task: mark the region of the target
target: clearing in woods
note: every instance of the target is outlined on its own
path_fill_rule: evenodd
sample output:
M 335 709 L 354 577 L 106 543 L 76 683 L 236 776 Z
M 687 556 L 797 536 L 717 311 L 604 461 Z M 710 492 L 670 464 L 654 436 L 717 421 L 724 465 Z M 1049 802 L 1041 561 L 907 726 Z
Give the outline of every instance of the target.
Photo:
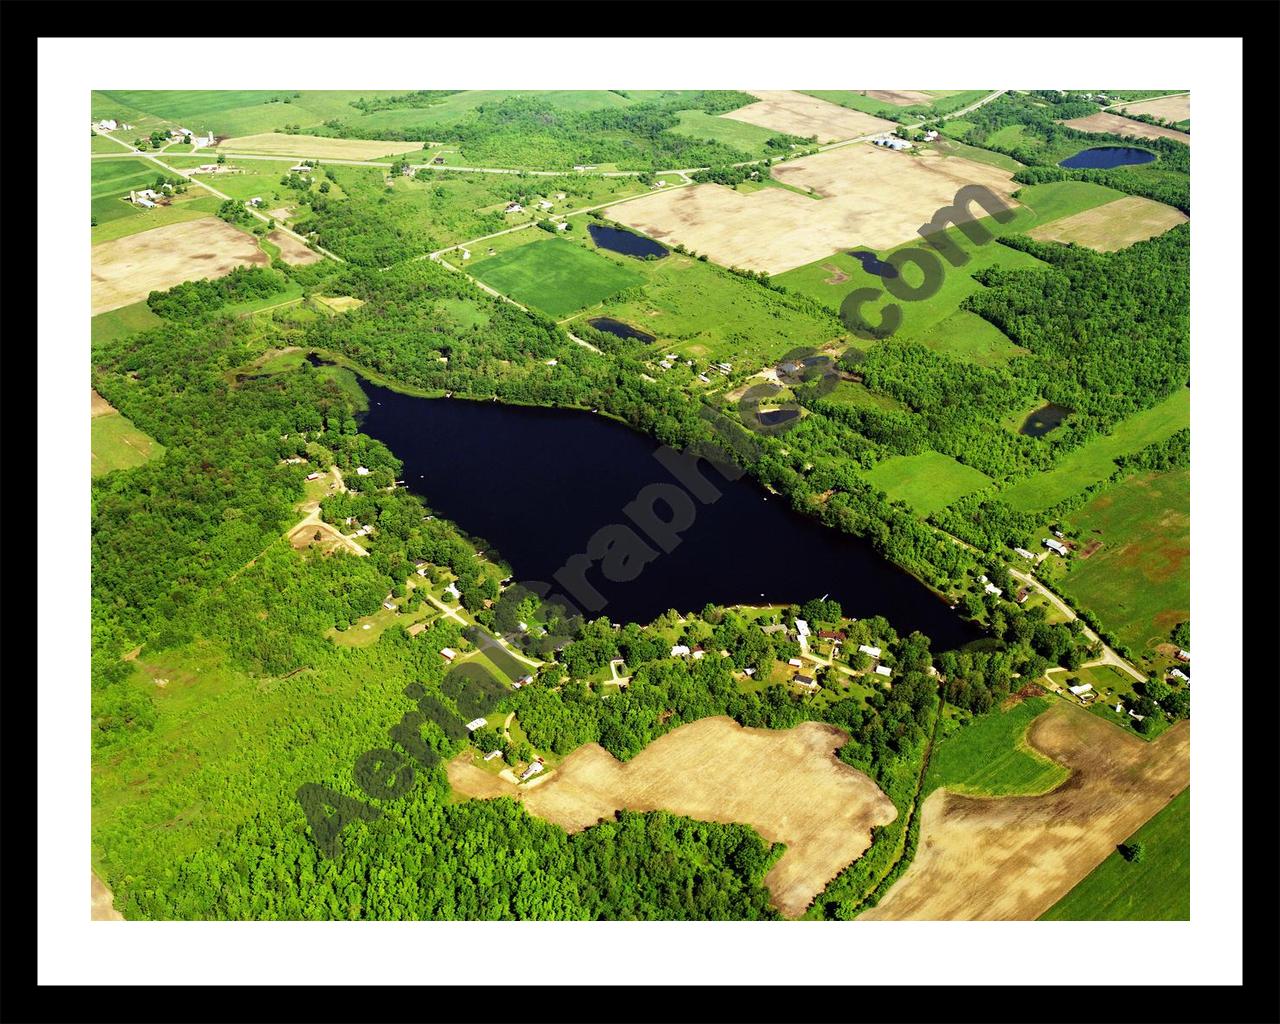
M 868 848 L 871 827 L 891 823 L 898 813 L 892 803 L 866 775 L 840 762 L 833 753 L 848 739 L 845 731 L 811 721 L 788 730 L 745 728 L 724 716 L 689 723 L 654 741 L 632 760 L 623 764 L 597 744 L 588 744 L 568 756 L 544 783 L 530 788 L 516 787 L 456 758 L 448 767 L 450 784 L 461 794 L 481 798 L 505 795 L 521 801 L 530 812 L 576 833 L 622 810 L 663 810 L 703 820 L 752 825 L 767 842 L 784 842 L 788 850 L 764 878 L 777 907 L 787 917 L 798 917 L 827 882 Z
M 950 206 L 962 185 L 983 184 L 1017 209 L 1011 194 L 1018 187 L 1008 171 L 927 150 L 917 154 L 890 151 L 865 144 L 856 144 L 773 167 L 772 174 L 779 181 L 822 196 L 818 201 L 785 189 L 769 188 L 746 194 L 710 183 L 640 198 L 606 209 L 605 216 L 670 244 L 679 243 L 723 265 L 776 274 L 828 258 L 836 251 L 858 245 L 879 252 L 916 238 L 916 232 L 942 208 Z M 986 215 L 977 205 L 959 215 L 963 221 Z
M 471 263 L 467 268 L 476 278 L 521 303 L 560 317 L 596 303 L 624 289 L 643 284 L 645 279 L 639 271 L 623 266 L 564 239 L 550 237 Z
M 1032 229 L 1028 234 L 1036 240 L 1072 243 L 1105 252 L 1111 252 L 1164 233 L 1173 227 L 1190 220 L 1185 214 L 1173 207 L 1138 196 L 1128 196 L 1114 201 Z
M 993 483 L 992 479 L 978 470 L 959 462 L 950 456 L 927 450 L 920 454 L 908 456 L 893 456 L 877 464 L 863 475 L 867 481 L 887 494 L 890 500 L 905 502 L 922 518 L 947 506 L 966 495 L 985 488 Z
M 1141 122 L 1114 114 L 1100 112 L 1083 117 L 1060 122 L 1068 127 L 1087 132 L 1104 133 L 1142 138 L 1169 138 L 1190 146 L 1190 134 Z
M 162 455 L 164 447 L 139 430 L 95 391 L 91 390 L 91 475 L 96 477 L 116 469 L 128 469 Z
M 973 797 L 938 789 L 922 805 L 919 848 L 912 864 L 879 904 L 861 916 L 873 920 L 1035 920 L 1084 878 L 1124 840 L 1189 785 L 1189 722 L 1181 721 L 1150 744 L 1081 709 L 1060 701 L 1033 722 L 1027 734 L 1027 744 L 1071 772 L 1061 785 L 1041 796 Z
M 1130 103 L 1115 104 L 1112 109 L 1122 110 L 1130 114 L 1145 114 L 1177 123 L 1190 119 L 1190 93 L 1181 95 Z
M 281 258 L 291 265 L 307 265 L 320 262 L 324 257 L 309 248 L 292 235 L 277 229 L 272 231 L 266 236 L 269 241 L 280 249 Z
M 165 290 L 184 281 L 223 277 L 239 265 L 268 265 L 270 257 L 260 249 L 255 238 L 216 218 L 204 218 L 199 220 L 164 226 L 92 247 L 92 311 L 94 315 L 144 299 L 154 290 Z
M 797 92 L 784 90 L 746 90 L 760 101 L 721 115 L 728 119 L 740 121 L 803 138 L 817 137 L 819 143 L 827 143 L 896 129 L 896 123 Z
M 329 138 L 309 135 L 292 135 L 270 132 L 261 134 L 224 139 L 215 147 L 219 151 L 238 154 L 310 157 L 323 159 L 374 160 L 410 152 L 419 153 L 423 147 L 419 142 Z

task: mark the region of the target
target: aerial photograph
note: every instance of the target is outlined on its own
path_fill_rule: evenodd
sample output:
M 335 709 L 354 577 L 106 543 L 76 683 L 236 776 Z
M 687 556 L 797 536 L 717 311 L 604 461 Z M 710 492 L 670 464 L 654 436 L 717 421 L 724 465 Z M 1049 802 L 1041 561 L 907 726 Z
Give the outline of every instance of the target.
M 90 842 L 70 887 L 95 921 L 774 921 L 764 932 L 803 933 L 788 921 L 1190 921 L 1191 95 L 1174 64 L 1147 89 L 1076 88 L 752 89 L 750 66 L 715 89 L 84 90 L 91 206 L 91 249 L 91 659 L 91 737 Z M 998 86 L 999 64 L 986 61 L 965 78 Z

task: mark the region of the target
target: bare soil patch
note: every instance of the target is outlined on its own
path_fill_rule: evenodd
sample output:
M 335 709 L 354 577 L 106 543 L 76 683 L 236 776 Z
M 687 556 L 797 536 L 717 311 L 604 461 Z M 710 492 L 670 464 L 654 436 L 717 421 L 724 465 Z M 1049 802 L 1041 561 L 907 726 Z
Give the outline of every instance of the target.
M 1123 110 L 1132 114 L 1144 114 L 1175 122 L 1184 121 L 1190 119 L 1190 93 L 1179 96 L 1174 96 L 1129 103 L 1114 104 L 1112 109 Z
M 1137 121 L 1115 114 L 1100 112 L 1084 117 L 1060 122 L 1069 127 L 1086 132 L 1105 133 L 1142 138 L 1170 138 L 1190 146 L 1190 134 Z
M 1103 541 L 1094 539 L 1090 541 L 1081 551 L 1079 556 L 1082 560 L 1088 558 L 1103 546 Z
M 310 265 L 321 261 L 324 257 L 306 246 L 295 237 L 280 230 L 276 229 L 268 233 L 267 239 L 280 249 L 282 260 L 292 265 Z
M 702 820 L 751 824 L 766 841 L 787 843 L 787 851 L 764 878 L 777 907 L 785 916 L 798 917 L 830 879 L 868 849 L 871 826 L 887 824 L 898 815 L 892 803 L 867 776 L 840 762 L 834 754 L 848 736 L 833 726 L 809 721 L 786 731 L 745 728 L 725 716 L 688 723 L 655 741 L 627 764 L 618 761 L 600 746 L 592 743 L 575 751 L 537 788 L 515 787 L 457 758 L 447 766 L 452 787 L 463 795 L 481 798 L 507 796 L 522 801 L 530 812 L 575 833 L 625 809 L 643 811 L 660 809 Z
M 896 123 L 796 92 L 783 90 L 746 90 L 761 101 L 722 115 L 727 118 L 806 138 L 816 136 L 819 143 L 838 141 L 895 129 Z
M 335 297 L 314 295 L 314 300 L 336 312 L 343 312 L 358 308 L 364 304 L 363 300 L 350 296 L 341 296 Z
M 822 282 L 827 285 L 837 285 L 845 282 L 849 280 L 849 275 L 833 264 L 827 263 L 822 265 L 822 269 L 829 271 L 830 276 Z
M 154 290 L 164 290 L 188 280 L 219 278 L 241 265 L 266 265 L 270 258 L 258 246 L 255 238 L 216 218 L 202 219 L 163 226 L 92 247 L 92 315 L 143 300 Z
M 91 389 L 91 418 L 107 415 L 117 412 L 117 410 L 101 396 L 95 390 Z
M 867 90 L 863 92 L 868 98 L 901 106 L 908 106 L 916 104 L 931 104 L 935 101 L 935 97 L 923 92 L 907 90 Z
M 721 264 L 774 274 L 818 261 L 843 248 L 861 245 L 881 252 L 914 238 L 940 208 L 950 206 L 962 185 L 984 184 L 1011 206 L 1018 205 L 1009 197 L 1016 188 L 1010 172 L 957 157 L 944 157 L 934 151 L 895 152 L 865 144 L 856 144 L 775 166 L 771 172 L 777 180 L 823 195 L 819 202 L 785 189 L 769 188 L 745 194 L 713 183 L 651 195 L 607 208 L 606 216 L 659 239 L 681 244 Z M 982 207 L 972 207 L 978 217 L 987 216 Z
M 1068 778 L 1050 793 L 1032 797 L 974 798 L 937 789 L 922 807 L 920 845 L 915 860 L 879 905 L 861 916 L 872 920 L 1035 920 L 1062 897 L 1140 826 L 1189 784 L 1190 723 L 1180 722 L 1150 744 L 1081 708 L 1060 702 L 1033 721 L 1026 738 L 1032 747 L 1071 769 Z
M 1111 252 L 1162 234 L 1178 224 L 1186 223 L 1189 219 L 1184 213 L 1170 206 L 1137 196 L 1128 196 L 1034 228 L 1029 233 L 1031 238 L 1077 244 L 1100 251 Z
M 216 149 L 224 152 L 256 155 L 293 156 L 304 158 L 372 160 L 395 154 L 421 151 L 421 144 L 398 141 L 343 139 L 269 132 L 247 136 L 228 138 L 218 142 Z
M 95 873 L 91 871 L 91 920 L 124 920 L 123 916 L 114 907 L 112 893 L 98 877 Z
M 346 546 L 345 539 L 328 523 L 314 521 L 305 523 L 295 528 L 287 537 L 294 550 L 305 550 L 313 546 L 327 553 L 339 546 Z

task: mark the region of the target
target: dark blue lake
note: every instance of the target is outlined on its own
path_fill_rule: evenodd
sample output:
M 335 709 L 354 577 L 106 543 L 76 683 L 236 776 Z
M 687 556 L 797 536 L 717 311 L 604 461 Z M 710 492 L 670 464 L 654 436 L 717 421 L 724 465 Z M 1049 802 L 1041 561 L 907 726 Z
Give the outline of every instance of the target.
M 1129 147 L 1099 147 L 1084 150 L 1069 157 L 1060 162 L 1059 166 L 1072 169 L 1086 168 L 1099 169 L 1111 168 L 1124 165 L 1146 164 L 1155 160 L 1155 154 L 1146 150 Z
M 624 340 L 632 339 L 647 343 L 654 341 L 655 336 L 642 331 L 622 321 L 607 317 L 596 317 L 587 321 L 593 328 L 613 335 Z
M 638 530 L 622 510 L 647 484 L 683 484 L 655 457 L 659 444 L 618 422 L 582 411 L 510 406 L 493 402 L 413 398 L 360 380 L 370 401 L 361 429 L 386 444 L 404 464 L 403 479 L 436 511 L 499 552 L 521 582 L 545 581 L 559 591 L 554 575 L 603 527 L 618 523 Z M 597 562 L 583 576 L 607 602 L 599 612 L 618 622 L 649 622 L 670 607 L 697 611 L 709 601 L 724 605 L 797 602 L 829 594 L 853 617 L 885 616 L 902 635 L 917 629 L 932 637 L 934 650 L 954 649 L 982 635 L 928 588 L 878 555 L 868 542 L 827 528 L 744 477 L 736 481 L 724 478 L 707 462 L 696 467 L 720 494 L 709 503 L 695 502 L 696 516 L 670 552 L 660 552 L 627 583 L 605 580 Z M 672 509 L 657 501 L 656 515 L 670 520 Z
M 886 278 L 898 278 L 898 270 L 890 263 L 880 260 L 874 253 L 862 251 L 849 252 L 850 256 L 860 261 L 864 270 L 872 274 Z
M 642 259 L 651 255 L 657 258 L 665 257 L 668 253 L 667 249 L 655 241 L 633 233 L 609 226 L 593 223 L 588 224 L 588 230 L 595 244 L 602 248 Z

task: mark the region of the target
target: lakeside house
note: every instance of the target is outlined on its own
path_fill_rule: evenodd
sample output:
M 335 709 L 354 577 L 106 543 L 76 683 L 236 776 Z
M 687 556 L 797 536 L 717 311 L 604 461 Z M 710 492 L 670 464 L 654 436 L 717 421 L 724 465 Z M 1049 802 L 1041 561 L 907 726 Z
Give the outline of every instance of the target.
M 674 658 L 679 657 L 686 657 L 690 655 L 691 649 L 686 645 L 675 645 L 671 647 L 670 653 L 670 657 Z
M 892 676 L 892 669 L 884 665 L 877 665 L 874 671 L 877 674 L 887 678 Z
M 705 656 L 705 650 L 700 646 L 696 646 L 692 648 L 691 655 L 694 660 L 700 659 Z
M 1017 596 L 1017 604 L 1024 604 L 1028 599 L 1030 595 L 1029 589 L 1024 587 L 1019 590 Z
M 451 583 L 445 588 L 444 592 L 450 595 L 455 599 L 460 599 L 460 590 L 457 588 L 456 583 Z
M 1188 664 L 1191 658 L 1189 651 L 1179 649 L 1176 653 L 1176 657 L 1181 661 Z
M 518 689 L 530 684 L 533 682 L 533 676 L 530 674 L 526 674 L 518 679 L 513 685 L 513 688 Z
M 367 467 L 361 466 L 356 467 L 356 472 L 358 476 L 365 476 L 370 475 L 370 471 Z
M 809 625 L 806 620 L 796 618 L 795 623 L 797 632 L 800 637 L 808 637 L 810 634 L 810 630 Z
M 858 650 L 872 658 L 879 659 L 881 655 L 881 647 L 863 644 L 859 646 Z
M 1003 593 L 1002 589 L 987 581 L 984 585 L 984 591 L 997 597 L 1001 597 Z
M 1190 681 L 1188 675 L 1178 668 L 1173 668 L 1168 675 L 1172 678 L 1176 678 L 1186 682 Z
M 456 658 L 457 652 L 450 648 L 446 647 L 441 649 L 439 653 L 445 658 L 445 660 L 450 662 Z

